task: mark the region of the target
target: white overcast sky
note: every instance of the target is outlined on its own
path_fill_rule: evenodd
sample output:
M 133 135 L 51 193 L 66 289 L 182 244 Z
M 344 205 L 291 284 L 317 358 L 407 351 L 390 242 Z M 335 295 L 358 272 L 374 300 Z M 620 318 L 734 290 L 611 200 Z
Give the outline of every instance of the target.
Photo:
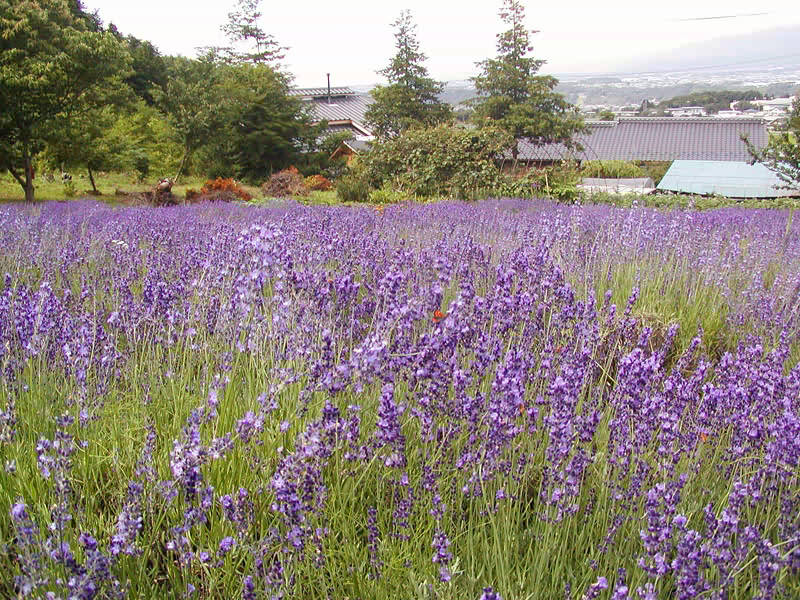
M 325 86 L 328 71 L 334 85 L 359 85 L 382 82 L 376 71 L 384 67 L 394 52 L 392 23 L 403 9 L 410 9 L 418 27 L 417 33 L 431 76 L 441 80 L 465 79 L 476 74 L 474 63 L 495 54 L 495 35 L 504 29 L 497 14 L 501 1 L 461 0 L 302 0 L 288 1 L 262 0 L 262 28 L 288 49 L 282 64 L 300 86 Z M 678 0 L 651 2 L 629 0 L 588 2 L 556 0 L 546 2 L 526 0 L 527 26 L 540 32 L 532 37 L 534 56 L 548 61 L 542 73 L 612 72 L 633 58 L 661 54 L 681 45 L 781 26 L 800 24 L 800 7 L 797 0 L 773 0 L 761 3 L 750 0 Z M 220 30 L 236 0 L 199 1 L 195 0 L 85 0 L 86 9 L 97 10 L 105 23 L 113 22 L 122 32 L 152 41 L 162 53 L 195 56 L 196 47 L 225 43 Z

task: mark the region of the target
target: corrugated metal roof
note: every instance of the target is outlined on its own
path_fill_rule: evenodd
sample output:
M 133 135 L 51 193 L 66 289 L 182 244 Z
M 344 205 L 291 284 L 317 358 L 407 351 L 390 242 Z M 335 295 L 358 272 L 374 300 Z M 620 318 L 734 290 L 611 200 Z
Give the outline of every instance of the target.
M 327 120 L 330 121 L 339 121 L 348 120 L 356 122 L 360 124 L 364 122 L 364 116 L 368 107 L 373 101 L 371 96 L 359 95 L 334 99 L 331 103 L 327 103 L 327 99 L 315 99 L 310 102 L 312 113 L 317 121 Z
M 323 98 L 327 99 L 328 95 L 328 87 L 316 87 L 314 88 L 291 88 L 287 91 L 289 96 L 315 98 Z M 349 87 L 330 87 L 330 96 L 351 96 L 357 93 Z
M 750 164 L 746 162 L 682 160 L 675 160 L 657 187 L 658 190 L 704 195 L 714 194 L 734 198 L 771 198 L 800 195 L 800 191 L 792 191 L 778 188 L 783 184 L 774 173 L 761 164 Z
M 741 140 L 741 135 L 746 133 L 752 143 L 759 147 L 766 145 L 768 134 L 765 122 L 760 119 L 740 118 L 662 118 L 632 117 L 614 121 L 589 123 L 589 132 L 574 137 L 584 148 L 582 152 L 571 151 L 561 144 L 547 144 L 538 146 L 525 139 L 518 141 L 519 160 L 558 160 L 571 157 L 580 160 L 627 160 L 660 161 L 685 160 L 746 161 L 750 159 L 745 145 Z

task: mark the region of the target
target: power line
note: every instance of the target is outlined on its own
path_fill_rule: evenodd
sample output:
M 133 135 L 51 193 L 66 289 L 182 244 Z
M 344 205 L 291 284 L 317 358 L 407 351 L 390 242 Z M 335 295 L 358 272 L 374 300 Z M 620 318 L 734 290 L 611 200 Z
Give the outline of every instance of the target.
M 761 12 L 757 13 L 752 13 L 732 15 L 724 15 L 692 18 L 672 19 L 668 21 L 675 22 L 683 22 L 700 21 L 717 20 L 741 18 L 746 17 L 765 16 L 771 14 L 770 12 Z

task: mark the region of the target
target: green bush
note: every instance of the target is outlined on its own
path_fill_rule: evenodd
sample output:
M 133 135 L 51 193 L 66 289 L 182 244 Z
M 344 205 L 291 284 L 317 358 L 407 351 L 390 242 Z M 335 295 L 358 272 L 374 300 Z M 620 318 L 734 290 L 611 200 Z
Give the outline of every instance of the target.
M 642 168 L 631 162 L 619 160 L 596 160 L 584 162 L 581 169 L 581 173 L 583 177 L 604 178 L 636 178 L 645 177 L 646 175 Z
M 644 161 L 636 163 L 642 170 L 645 176 L 651 178 L 656 186 L 658 185 L 670 167 L 672 163 L 671 161 Z
M 498 197 L 531 198 L 544 195 L 539 182 L 539 176 L 536 169 L 529 169 L 523 175 L 514 176 L 509 174 L 505 174 L 502 182 L 493 189 L 486 189 L 483 195 L 487 197 Z
M 497 189 L 504 180 L 496 162 L 511 146 L 513 141 L 509 133 L 491 126 L 476 130 L 445 126 L 439 126 L 434 128 L 410 130 L 401 135 L 373 145 L 364 158 L 364 164 L 370 184 L 376 188 L 381 188 L 386 181 L 391 181 L 394 187 L 414 196 L 446 196 L 464 198 L 474 198 L 486 189 Z
M 408 199 L 408 195 L 400 191 L 394 189 L 387 180 L 381 188 L 373 190 L 369 193 L 369 202 L 376 204 L 385 204 L 398 203 Z
M 146 179 L 150 171 L 150 160 L 148 156 L 144 151 L 137 149 L 132 155 L 133 166 L 137 174 L 137 181 L 140 183 Z
M 544 195 L 562 201 L 572 202 L 578 198 L 579 194 L 577 187 L 581 180 L 581 175 L 580 171 L 575 163 L 566 162 L 561 164 L 545 168 L 538 171 L 539 175 L 537 182 L 540 190 L 544 192 Z
M 72 179 L 66 180 L 63 185 L 64 187 L 64 196 L 67 198 L 72 198 L 76 196 L 77 191 L 74 183 Z
M 370 198 L 370 186 L 368 180 L 360 173 L 351 172 L 338 178 L 336 182 L 336 192 L 341 200 L 347 202 L 367 202 Z
M 562 201 L 571 202 L 577 199 L 579 195 L 577 187 L 581 179 L 581 173 L 576 163 L 572 162 L 566 162 L 543 168 L 533 168 L 527 171 L 523 176 L 508 180 L 499 189 L 503 192 L 497 195 L 516 197 L 550 197 Z

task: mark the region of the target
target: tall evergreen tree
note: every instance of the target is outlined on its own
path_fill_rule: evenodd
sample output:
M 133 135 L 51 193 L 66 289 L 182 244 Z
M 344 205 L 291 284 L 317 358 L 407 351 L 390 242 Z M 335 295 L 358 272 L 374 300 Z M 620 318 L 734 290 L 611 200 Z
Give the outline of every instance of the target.
M 536 144 L 559 142 L 571 145 L 573 135 L 585 127 L 576 109 L 554 90 L 559 81 L 555 77 L 536 74 L 545 61 L 531 57 L 530 34 L 537 32 L 527 30 L 525 26 L 525 8 L 519 0 L 504 0 L 498 16 L 510 28 L 497 35 L 497 57 L 477 63 L 481 73 L 472 79 L 479 95 L 472 103 L 475 109 L 474 118 L 479 124 L 490 123 L 504 128 L 516 138 L 527 138 Z M 516 159 L 516 145 L 513 152 Z
M 389 138 L 417 126 L 426 127 L 452 121 L 452 110 L 449 105 L 440 101 L 437 96 L 443 91 L 443 84 L 429 77 L 427 69 L 423 64 L 427 57 L 421 51 L 416 35 L 416 25 L 413 21 L 410 11 L 404 10 L 392 25 L 395 29 L 395 45 L 397 52 L 386 68 L 379 71 L 388 81 L 389 85 L 376 87 L 371 93 L 374 99 L 365 116 L 367 123 L 372 126 L 379 138 Z

